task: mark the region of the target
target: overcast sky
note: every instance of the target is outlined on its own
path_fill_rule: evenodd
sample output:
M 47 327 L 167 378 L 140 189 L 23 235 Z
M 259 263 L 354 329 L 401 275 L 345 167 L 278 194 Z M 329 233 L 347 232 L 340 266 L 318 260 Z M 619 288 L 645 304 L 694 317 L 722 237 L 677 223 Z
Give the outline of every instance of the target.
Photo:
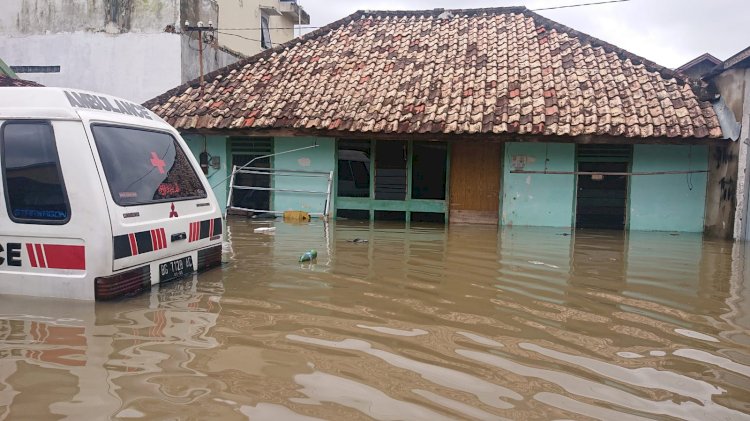
M 706 52 L 710 53 L 723 61 L 750 45 L 750 0 L 629 0 L 628 2 L 555 10 L 537 11 L 541 15 L 603 40 L 667 67 L 675 68 Z M 522 5 L 530 9 L 595 2 L 602 0 L 369 0 L 299 0 L 299 4 L 311 15 L 311 25 L 322 26 L 346 16 L 358 10 L 416 10 L 440 8 L 446 9 L 515 6 Z

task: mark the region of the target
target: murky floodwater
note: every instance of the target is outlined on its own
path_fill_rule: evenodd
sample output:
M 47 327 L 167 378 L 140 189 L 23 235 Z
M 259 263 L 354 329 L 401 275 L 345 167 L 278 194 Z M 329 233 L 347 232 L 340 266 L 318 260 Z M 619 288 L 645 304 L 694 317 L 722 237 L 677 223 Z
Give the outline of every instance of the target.
M 223 268 L 119 302 L 99 304 L 0 296 L 0 419 L 249 419 L 257 420 L 364 419 L 395 420 L 488 419 L 750 419 L 750 260 L 732 243 L 703 241 L 700 236 L 687 234 L 590 232 L 562 235 L 562 230 L 514 228 L 455 227 L 354 223 L 291 225 L 277 223 L 276 235 L 254 234 L 252 229 L 260 225 L 241 220 L 229 225 L 230 262 Z M 316 264 L 297 264 L 298 255 L 312 247 L 320 252 Z M 358 237 L 369 242 L 348 242 Z

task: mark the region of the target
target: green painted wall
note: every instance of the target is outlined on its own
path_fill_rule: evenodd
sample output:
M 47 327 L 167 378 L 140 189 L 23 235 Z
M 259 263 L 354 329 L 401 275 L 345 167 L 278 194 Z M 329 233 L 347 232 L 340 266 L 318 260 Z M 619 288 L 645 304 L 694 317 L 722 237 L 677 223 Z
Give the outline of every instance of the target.
M 231 159 L 229 159 L 229 146 L 224 136 L 206 136 L 204 141 L 203 135 L 183 135 L 184 139 L 198 161 L 200 153 L 204 151 L 204 146 L 211 156 L 219 157 L 221 166 L 218 170 L 210 167 L 207 177 L 210 185 L 215 185 L 230 175 L 231 169 Z M 212 189 L 223 212 L 225 211 L 228 192 L 228 180 Z
M 629 224 L 630 230 L 703 232 L 707 177 L 706 173 L 697 173 L 689 176 L 685 174 L 636 176 L 631 177 Z M 708 164 L 708 146 L 658 145 L 634 145 L 632 172 L 707 170 Z
M 330 138 L 300 137 L 276 137 L 274 141 L 274 152 L 278 153 L 315 144 L 320 145 L 316 148 L 286 154 L 278 155 L 273 158 L 273 167 L 278 170 L 333 171 L 336 165 L 335 140 Z M 300 210 L 310 212 L 322 212 L 325 204 L 325 195 L 298 193 L 277 192 L 273 192 L 273 209 L 278 211 L 293 210 Z M 326 191 L 328 178 L 318 177 L 290 176 L 276 176 L 274 180 L 274 187 L 278 189 L 290 189 L 310 191 Z M 330 207 L 333 216 L 333 202 Z M 330 200 L 334 201 L 333 191 Z
M 501 200 L 501 225 L 569 227 L 573 224 L 575 181 L 574 175 L 541 174 L 513 174 L 509 172 L 513 169 L 512 160 L 514 156 L 526 156 L 527 162 L 524 169 L 530 171 L 545 171 L 545 159 L 547 159 L 547 171 L 575 171 L 575 144 L 535 143 L 506 143 L 503 167 L 503 182 Z

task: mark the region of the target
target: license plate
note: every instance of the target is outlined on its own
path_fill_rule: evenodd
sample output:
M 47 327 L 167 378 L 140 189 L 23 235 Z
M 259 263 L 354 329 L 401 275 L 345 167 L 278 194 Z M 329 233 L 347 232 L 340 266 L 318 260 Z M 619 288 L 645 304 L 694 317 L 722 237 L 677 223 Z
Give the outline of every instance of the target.
M 191 255 L 180 259 L 160 264 L 159 270 L 160 274 L 160 282 L 166 282 L 181 278 L 194 272 L 193 261 Z

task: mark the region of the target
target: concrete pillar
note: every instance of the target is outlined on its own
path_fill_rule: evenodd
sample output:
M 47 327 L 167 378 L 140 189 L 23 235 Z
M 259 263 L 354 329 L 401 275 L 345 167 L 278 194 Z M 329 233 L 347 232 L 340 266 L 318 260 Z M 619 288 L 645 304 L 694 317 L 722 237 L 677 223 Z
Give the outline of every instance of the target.
M 734 235 L 734 239 L 744 241 L 748 239 L 748 179 L 750 175 L 748 172 L 748 165 L 750 161 L 750 148 L 748 147 L 750 142 L 750 69 L 742 69 L 742 84 L 744 89 L 739 90 L 743 93 L 738 119 L 741 123 L 741 132 L 738 140 L 739 146 L 739 153 L 737 189 L 737 204 L 735 214 Z
M 733 141 L 724 141 L 719 145 L 709 147 L 708 176 L 706 194 L 706 204 L 704 224 L 704 233 L 710 238 L 733 239 L 736 205 L 736 191 L 740 143 Z

